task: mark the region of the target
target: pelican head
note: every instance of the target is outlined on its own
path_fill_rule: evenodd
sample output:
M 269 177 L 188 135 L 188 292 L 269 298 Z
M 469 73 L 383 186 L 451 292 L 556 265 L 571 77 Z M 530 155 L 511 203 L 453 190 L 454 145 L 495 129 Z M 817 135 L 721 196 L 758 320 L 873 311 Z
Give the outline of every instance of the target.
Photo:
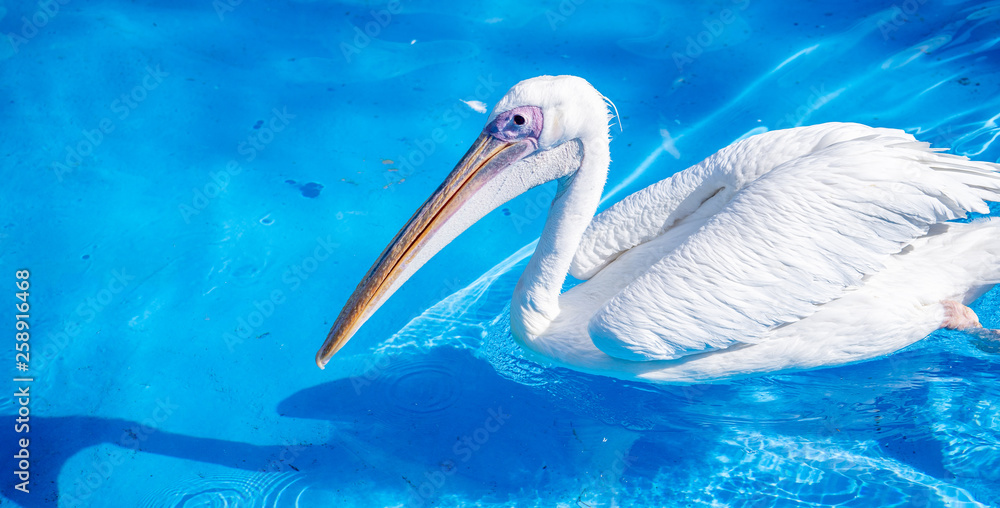
M 574 76 L 542 76 L 522 81 L 511 88 L 493 109 L 481 134 L 445 180 L 396 235 L 361 281 L 343 308 L 316 356 L 316 364 L 322 369 L 333 355 L 345 345 L 361 326 L 394 292 L 428 260 L 461 233 L 488 213 L 515 197 L 541 184 L 560 179 L 560 190 L 575 178 L 587 160 L 596 161 L 601 186 L 605 177 L 609 160 L 607 153 L 609 116 L 604 97 L 585 80 Z

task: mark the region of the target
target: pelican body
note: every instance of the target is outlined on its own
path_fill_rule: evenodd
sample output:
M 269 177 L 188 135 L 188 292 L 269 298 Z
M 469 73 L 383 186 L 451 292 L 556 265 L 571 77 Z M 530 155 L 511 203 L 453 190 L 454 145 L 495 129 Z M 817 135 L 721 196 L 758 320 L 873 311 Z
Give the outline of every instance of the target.
M 618 378 L 673 383 L 711 381 L 762 373 L 842 365 L 892 353 L 943 327 L 964 329 L 980 327 L 975 314 L 965 306 L 1000 280 L 1000 221 L 987 218 L 954 223 L 971 212 L 988 213 L 987 201 L 1000 201 L 1000 166 L 940 152 L 903 131 L 846 123 L 831 123 L 767 132 L 734 142 L 698 164 L 632 194 L 595 217 L 610 164 L 609 111 L 605 98 L 584 79 L 572 76 L 541 76 L 517 83 L 495 106 L 482 133 L 444 182 L 396 235 L 352 294 L 315 358 L 321 369 L 385 300 L 432 256 L 477 220 L 517 195 L 554 179 L 559 185 L 537 247 L 515 289 L 510 308 L 512 335 L 526 350 L 561 366 Z M 584 281 L 562 294 L 567 274 Z

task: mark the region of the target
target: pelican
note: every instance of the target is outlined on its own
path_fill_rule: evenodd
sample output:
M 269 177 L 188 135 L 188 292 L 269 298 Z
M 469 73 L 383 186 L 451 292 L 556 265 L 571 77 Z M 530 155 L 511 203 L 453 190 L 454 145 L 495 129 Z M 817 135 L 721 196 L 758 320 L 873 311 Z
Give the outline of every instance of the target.
M 530 356 L 577 370 L 616 378 L 668 383 L 691 383 L 854 363 L 892 353 L 941 328 L 983 330 L 975 313 L 966 306 L 1000 280 L 1000 220 L 985 218 L 956 223 L 970 212 L 989 213 L 987 201 L 1000 201 L 1000 166 L 944 153 L 900 130 L 845 123 L 831 123 L 766 132 L 732 143 L 703 161 L 624 198 L 595 217 L 610 164 L 609 101 L 584 79 L 573 76 L 542 76 L 516 83 L 495 106 L 482 133 L 442 184 L 400 230 L 351 295 L 315 358 L 321 369 L 358 329 L 416 270 L 473 223 L 512 198 L 548 181 L 558 180 L 558 189 L 536 248 L 516 286 L 510 306 L 511 334 Z M 584 281 L 562 293 L 567 274 Z

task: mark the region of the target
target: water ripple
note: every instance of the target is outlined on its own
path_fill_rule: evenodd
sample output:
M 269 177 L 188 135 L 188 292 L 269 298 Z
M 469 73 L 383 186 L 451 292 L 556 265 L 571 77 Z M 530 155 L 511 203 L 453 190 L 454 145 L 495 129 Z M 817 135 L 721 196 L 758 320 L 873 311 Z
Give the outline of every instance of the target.
M 290 473 L 272 473 L 259 472 L 240 475 L 202 477 L 183 480 L 170 488 L 150 495 L 148 499 L 142 506 L 148 508 L 254 508 L 298 507 L 300 499 L 308 488 L 302 480 L 301 475 Z
M 433 413 L 442 413 L 455 404 L 461 393 L 459 389 L 461 376 L 454 369 L 453 365 L 435 362 L 426 359 L 396 364 L 384 373 L 382 379 L 386 386 L 384 393 L 386 398 L 384 402 L 402 416 L 417 414 L 424 418 Z

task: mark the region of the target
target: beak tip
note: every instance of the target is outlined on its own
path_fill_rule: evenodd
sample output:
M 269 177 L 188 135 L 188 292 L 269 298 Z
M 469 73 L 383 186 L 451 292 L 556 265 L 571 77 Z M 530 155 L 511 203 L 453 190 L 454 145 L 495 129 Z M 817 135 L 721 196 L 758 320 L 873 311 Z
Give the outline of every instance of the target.
M 332 358 L 350 338 L 349 336 L 345 339 L 338 336 L 339 326 L 339 320 L 330 331 L 325 342 L 317 352 L 315 358 L 315 363 L 322 371 L 325 367 Z
M 327 363 L 329 362 L 329 358 L 324 358 L 322 351 L 317 353 L 315 358 L 315 362 L 319 369 L 324 370 Z

